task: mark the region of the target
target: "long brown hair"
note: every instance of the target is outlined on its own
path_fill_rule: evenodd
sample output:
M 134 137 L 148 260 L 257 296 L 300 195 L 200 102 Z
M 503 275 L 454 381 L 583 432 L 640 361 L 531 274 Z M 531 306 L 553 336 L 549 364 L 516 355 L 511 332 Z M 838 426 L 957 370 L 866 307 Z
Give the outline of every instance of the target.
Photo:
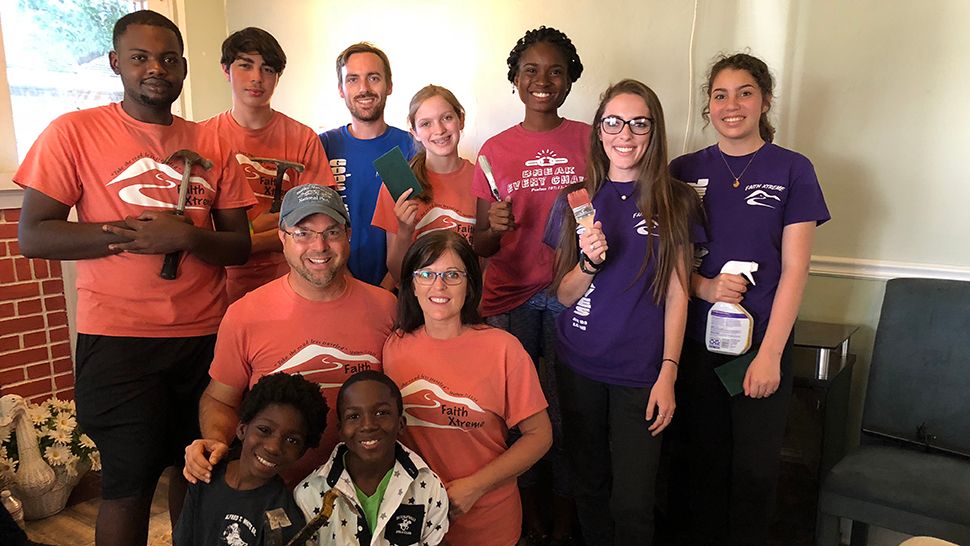
M 415 131 L 416 114 L 421 105 L 427 100 L 435 96 L 440 96 L 451 106 L 460 120 L 464 123 L 465 115 L 465 110 L 452 92 L 446 88 L 432 84 L 429 84 L 419 90 L 411 99 L 407 118 L 411 131 Z M 422 194 L 416 198 L 425 203 L 432 203 L 433 189 L 428 178 L 428 173 L 426 165 L 427 153 L 423 146 L 416 138 L 412 136 L 417 152 L 410 162 L 410 167 L 421 185 Z
M 600 139 L 600 124 L 607 104 L 615 97 L 622 94 L 636 95 L 644 100 L 653 119 L 649 145 L 639 165 L 639 175 L 634 183 L 637 208 L 647 222 L 656 219 L 658 225 L 659 247 L 656 259 L 656 273 L 651 283 L 651 290 L 655 302 L 659 304 L 665 298 L 671 275 L 676 274 L 684 290 L 688 292 L 688 280 L 693 258 L 690 234 L 691 226 L 700 220 L 700 205 L 695 192 L 686 185 L 672 178 L 669 173 L 665 124 L 662 108 L 658 97 L 648 86 L 636 80 L 625 79 L 609 87 L 601 96 L 599 106 L 593 119 L 594 130 L 590 133 L 590 148 L 585 181 L 565 189 L 564 194 L 584 186 L 592 198 L 601 189 L 608 176 L 610 162 Z M 578 264 L 578 247 L 575 218 L 567 210 L 562 225 L 556 261 L 556 271 L 552 287 L 556 289 L 565 275 Z M 648 243 L 646 253 L 637 278 L 644 274 L 654 252 L 653 245 Z

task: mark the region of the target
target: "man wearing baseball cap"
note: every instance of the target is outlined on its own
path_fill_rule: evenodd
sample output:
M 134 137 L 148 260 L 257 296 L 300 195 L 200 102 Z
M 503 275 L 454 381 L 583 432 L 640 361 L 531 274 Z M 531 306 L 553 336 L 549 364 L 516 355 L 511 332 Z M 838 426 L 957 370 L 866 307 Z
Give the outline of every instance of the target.
M 200 401 L 201 437 L 186 448 L 185 477 L 193 483 L 198 480 L 209 481 L 213 466 L 224 458 L 238 426 L 237 410 L 244 394 L 264 375 L 281 372 L 298 373 L 319 384 L 331 408 L 336 408 L 337 391 L 346 378 L 358 371 L 370 369 L 381 371 L 382 347 L 391 330 L 395 300 L 390 292 L 354 279 L 347 271 L 350 248 L 351 227 L 346 208 L 338 194 L 329 187 L 306 183 L 285 193 L 280 213 L 279 235 L 290 270 L 288 274 L 252 291 L 230 306 L 219 328 L 214 358 L 209 371 L 211 380 Z M 292 486 L 325 461 L 337 442 L 336 410 L 331 410 L 320 447 L 309 451 L 283 477 Z

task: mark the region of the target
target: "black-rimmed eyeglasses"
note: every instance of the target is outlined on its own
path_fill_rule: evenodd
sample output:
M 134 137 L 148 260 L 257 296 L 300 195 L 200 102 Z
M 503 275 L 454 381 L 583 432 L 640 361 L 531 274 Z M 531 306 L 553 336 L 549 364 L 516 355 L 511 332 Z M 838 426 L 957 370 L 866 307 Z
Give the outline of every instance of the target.
M 617 116 L 608 116 L 601 119 L 600 125 L 604 133 L 611 134 L 617 134 L 621 133 L 625 125 L 629 125 L 632 133 L 636 135 L 645 135 L 651 132 L 653 122 L 653 118 L 643 116 L 634 118 L 630 120 L 625 120 Z

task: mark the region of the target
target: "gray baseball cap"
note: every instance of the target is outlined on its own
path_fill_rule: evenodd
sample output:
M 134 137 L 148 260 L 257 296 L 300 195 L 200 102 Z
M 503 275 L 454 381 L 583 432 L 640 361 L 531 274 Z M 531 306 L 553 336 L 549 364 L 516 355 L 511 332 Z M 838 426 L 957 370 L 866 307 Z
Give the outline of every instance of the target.
M 346 207 L 338 193 L 329 187 L 315 184 L 303 184 L 295 187 L 287 191 L 281 204 L 279 224 L 281 228 L 293 227 L 311 215 L 319 213 L 327 215 L 342 225 L 349 225 L 350 221 Z

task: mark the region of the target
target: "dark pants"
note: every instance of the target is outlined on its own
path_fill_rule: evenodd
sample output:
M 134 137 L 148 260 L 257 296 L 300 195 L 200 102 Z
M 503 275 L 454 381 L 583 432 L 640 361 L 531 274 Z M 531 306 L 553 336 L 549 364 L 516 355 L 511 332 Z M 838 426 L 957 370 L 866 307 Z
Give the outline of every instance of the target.
M 604 546 L 649 545 L 653 543 L 654 523 L 654 490 L 661 445 L 661 437 L 652 437 L 648 429 L 652 422 L 644 419 L 650 392 L 650 387 L 627 387 L 598 382 L 577 374 L 561 359 L 557 371 L 565 443 L 573 481 L 573 489 L 584 540 L 589 545 Z
M 677 412 L 671 431 L 672 449 L 669 515 L 682 544 L 735 544 L 752 545 L 765 544 L 774 507 L 780 464 L 780 450 L 783 442 L 793 383 L 791 368 L 791 339 L 781 358 L 781 383 L 776 393 L 767 398 L 755 399 L 740 394 L 730 398 L 713 369 L 731 360 L 733 356 L 711 353 L 701 344 L 690 341 L 685 342 L 676 386 Z

